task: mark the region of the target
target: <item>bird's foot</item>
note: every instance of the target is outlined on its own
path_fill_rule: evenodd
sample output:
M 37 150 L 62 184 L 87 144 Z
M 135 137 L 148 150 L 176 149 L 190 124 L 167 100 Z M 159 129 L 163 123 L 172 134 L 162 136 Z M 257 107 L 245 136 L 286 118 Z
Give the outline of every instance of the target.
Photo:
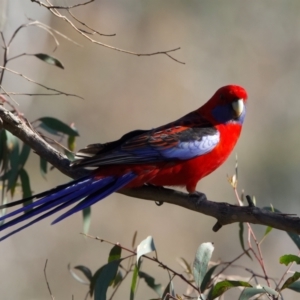
M 197 191 L 195 191 L 191 193 L 190 192 L 189 197 L 192 200 L 194 200 L 207 201 L 207 198 L 205 194 Z

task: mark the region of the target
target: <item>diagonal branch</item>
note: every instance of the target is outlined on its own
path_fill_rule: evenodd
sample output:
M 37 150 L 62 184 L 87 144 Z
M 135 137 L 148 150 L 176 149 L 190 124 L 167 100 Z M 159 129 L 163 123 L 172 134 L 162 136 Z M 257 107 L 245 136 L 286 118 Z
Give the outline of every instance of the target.
M 132 189 L 122 189 L 119 193 L 132 197 L 141 199 L 168 203 L 177 205 L 215 218 L 217 222 L 213 229 L 215 232 L 224 225 L 240 222 L 245 222 L 263 225 L 294 233 L 300 234 L 300 219 L 289 215 L 276 213 L 250 205 L 251 206 L 237 206 L 226 203 L 220 203 L 207 200 L 204 194 L 192 195 L 174 190 L 160 187 L 148 186 Z M 64 174 L 72 178 L 78 178 L 89 173 L 87 170 L 75 170 L 70 168 L 68 159 L 62 154 L 50 145 L 32 128 L 27 120 L 13 114 L 2 105 L 0 105 L 0 127 L 9 131 L 29 146 L 40 156 L 47 161 Z

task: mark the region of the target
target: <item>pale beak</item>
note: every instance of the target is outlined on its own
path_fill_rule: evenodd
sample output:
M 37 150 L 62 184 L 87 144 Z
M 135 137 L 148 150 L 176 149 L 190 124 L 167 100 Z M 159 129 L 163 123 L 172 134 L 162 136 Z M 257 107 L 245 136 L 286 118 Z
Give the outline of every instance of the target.
M 243 99 L 238 99 L 238 100 L 232 103 L 232 107 L 235 113 L 236 118 L 237 118 L 243 113 L 244 109 L 244 103 Z

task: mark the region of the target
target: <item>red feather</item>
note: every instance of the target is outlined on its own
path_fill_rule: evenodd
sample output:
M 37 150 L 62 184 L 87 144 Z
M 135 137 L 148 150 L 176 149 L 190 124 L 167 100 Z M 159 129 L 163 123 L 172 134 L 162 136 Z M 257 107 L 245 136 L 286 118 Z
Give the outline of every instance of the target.
M 220 133 L 220 142 L 212 151 L 203 155 L 187 160 L 170 162 L 170 161 L 155 163 L 134 165 L 130 164 L 99 167 L 95 173 L 98 178 L 105 177 L 111 175 L 121 175 L 131 171 L 139 176 L 128 184 L 127 188 L 137 187 L 147 183 L 159 186 L 185 186 L 188 192 L 194 192 L 197 184 L 200 179 L 208 175 L 220 166 L 228 157 L 232 151 L 240 135 L 242 127 L 239 123 L 230 123 L 223 124 L 218 122 L 212 114 L 214 108 L 221 104 L 231 103 L 239 99 L 243 99 L 244 103 L 247 101 L 247 93 L 242 87 L 234 85 L 230 85 L 219 89 L 208 102 L 197 110 L 180 119 L 180 123 L 184 123 L 185 117 L 189 118 L 191 114 L 196 114 L 201 122 L 206 121 L 213 125 Z M 163 127 L 164 131 L 168 134 L 184 130 L 188 127 L 176 127 L 178 123 L 174 122 Z M 189 126 L 195 125 L 194 123 L 190 123 Z

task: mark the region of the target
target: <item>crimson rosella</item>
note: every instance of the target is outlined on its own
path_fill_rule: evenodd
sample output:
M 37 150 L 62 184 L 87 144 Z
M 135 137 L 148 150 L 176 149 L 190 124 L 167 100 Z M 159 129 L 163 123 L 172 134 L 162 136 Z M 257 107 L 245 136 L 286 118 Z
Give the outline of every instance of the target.
M 175 121 L 151 130 L 137 130 L 127 133 L 118 140 L 104 144 L 92 144 L 81 150 L 76 154 L 75 161 L 71 163 L 73 168 L 79 168 L 94 167 L 89 176 L 84 177 L 32 197 L 39 199 L 28 205 L 15 210 L 1 217 L 0 221 L 4 220 L 25 212 L 0 226 L 0 231 L 36 216 L 33 220 L 1 238 L 1 240 L 79 201 L 76 205 L 53 221 L 52 224 L 56 223 L 73 214 L 97 202 L 122 188 L 133 188 L 148 184 L 159 186 L 184 186 L 190 194 L 196 191 L 197 182 L 202 178 L 211 173 L 225 161 L 234 147 L 239 137 L 246 112 L 245 107 L 247 99 L 247 93 L 244 88 L 236 85 L 228 85 L 217 90 L 210 100 L 198 109 Z M 13 206 L 24 202 L 29 199 L 24 199 L 0 207 L 0 208 Z

